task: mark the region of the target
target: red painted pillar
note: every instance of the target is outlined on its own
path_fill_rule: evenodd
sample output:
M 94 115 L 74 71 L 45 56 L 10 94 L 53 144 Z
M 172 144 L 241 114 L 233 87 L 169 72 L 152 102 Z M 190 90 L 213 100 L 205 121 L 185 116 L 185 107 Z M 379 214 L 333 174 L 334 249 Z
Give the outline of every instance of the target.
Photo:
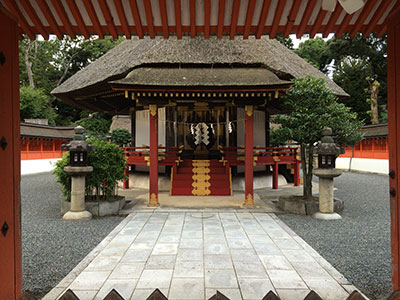
M 276 161 L 273 166 L 273 184 L 272 188 L 274 189 L 278 189 L 278 182 L 279 170 L 279 166 L 277 162 L 278 161 Z
M 294 164 L 294 186 L 299 186 L 300 184 L 300 163 L 299 161 Z
M 254 206 L 253 180 L 253 168 L 254 164 L 253 151 L 253 125 L 254 121 L 253 106 L 249 105 L 250 106 L 245 106 L 245 199 L 244 206 Z
M 149 105 L 150 130 L 150 147 L 149 166 L 150 164 L 149 171 L 149 202 L 148 206 L 153 207 L 159 205 L 158 198 L 158 118 L 157 105 Z
M 124 171 L 124 175 L 128 177 L 127 179 L 123 181 L 123 189 L 129 189 L 129 166 L 127 166 L 127 167 Z
M 400 254 L 400 224 L 399 220 L 400 212 L 400 192 L 399 188 L 400 182 L 400 96 L 400 8 L 397 8 L 388 18 L 387 32 L 388 72 L 388 108 L 389 150 L 389 161 L 390 177 L 389 181 L 390 187 L 390 201 L 391 223 L 391 246 L 392 268 L 392 278 L 393 290 L 400 290 L 400 268 L 399 264 Z
M 1 193 L 0 208 L 0 230 L 3 229 L 0 233 L 0 299 L 18 299 L 21 295 L 22 284 L 21 255 L 20 216 L 20 133 L 19 100 L 18 40 L 19 34 L 18 26 L 14 18 L 4 10 L 2 5 L 0 5 L 0 122 L 0 164 L 1 168 L 0 177 L 0 189 Z

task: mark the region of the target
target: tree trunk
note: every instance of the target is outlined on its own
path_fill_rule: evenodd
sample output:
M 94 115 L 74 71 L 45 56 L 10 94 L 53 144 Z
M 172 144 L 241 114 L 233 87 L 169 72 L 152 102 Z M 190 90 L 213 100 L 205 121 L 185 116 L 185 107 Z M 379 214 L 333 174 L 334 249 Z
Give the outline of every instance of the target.
M 304 181 L 303 188 L 303 197 L 309 200 L 312 196 L 312 180 L 313 158 L 313 147 L 309 145 L 308 162 L 307 162 L 306 158 L 306 154 L 307 144 L 302 144 L 301 146 L 301 150 L 302 168 Z
M 29 57 L 32 46 L 32 43 L 30 39 L 28 39 L 28 44 L 25 53 L 25 64 L 28 77 L 29 85 L 31 88 L 35 88 L 35 86 L 33 78 L 32 66 L 32 62 L 30 62 Z
M 380 84 L 376 82 L 378 81 L 374 81 L 371 85 L 370 83 L 370 93 L 371 93 L 370 97 L 371 113 L 371 122 L 373 125 L 378 124 L 379 124 L 378 103 L 379 85 Z

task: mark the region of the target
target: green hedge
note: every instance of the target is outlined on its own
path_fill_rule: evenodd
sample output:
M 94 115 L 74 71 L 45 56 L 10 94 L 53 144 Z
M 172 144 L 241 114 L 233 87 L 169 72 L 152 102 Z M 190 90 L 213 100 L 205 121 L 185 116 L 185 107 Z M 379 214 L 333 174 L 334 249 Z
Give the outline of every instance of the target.
M 96 147 L 96 151 L 88 152 L 88 162 L 89 166 L 93 166 L 93 172 L 86 176 L 86 196 L 90 197 L 94 200 L 101 201 L 101 200 L 114 201 L 115 199 L 117 182 L 125 179 L 124 170 L 126 167 L 126 160 L 123 152 L 117 145 L 108 143 L 108 142 L 91 136 L 87 141 Z M 62 192 L 66 200 L 70 202 L 71 182 L 71 177 L 64 171 L 64 167 L 69 165 L 69 151 L 56 164 L 56 166 L 53 172 L 56 176 L 58 181 L 62 187 Z

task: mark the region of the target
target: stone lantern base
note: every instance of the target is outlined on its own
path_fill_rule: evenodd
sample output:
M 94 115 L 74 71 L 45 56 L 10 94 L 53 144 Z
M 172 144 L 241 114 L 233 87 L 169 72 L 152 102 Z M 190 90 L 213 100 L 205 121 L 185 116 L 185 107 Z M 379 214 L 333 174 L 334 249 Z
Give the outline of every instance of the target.
M 66 212 L 63 217 L 64 220 L 72 221 L 81 220 L 88 220 L 92 218 L 92 214 L 85 209 L 85 176 L 93 171 L 93 167 L 89 166 L 82 167 L 72 166 L 68 166 L 64 168 L 65 172 L 71 176 L 71 206 L 70 211 Z
M 92 218 L 92 214 L 88 211 L 84 210 L 84 211 L 75 212 L 73 211 L 69 211 L 64 214 L 63 219 L 68 221 L 83 220 L 89 220 Z
M 317 212 L 312 215 L 313 218 L 323 220 L 335 220 L 342 219 L 342 217 L 337 213 L 325 213 Z

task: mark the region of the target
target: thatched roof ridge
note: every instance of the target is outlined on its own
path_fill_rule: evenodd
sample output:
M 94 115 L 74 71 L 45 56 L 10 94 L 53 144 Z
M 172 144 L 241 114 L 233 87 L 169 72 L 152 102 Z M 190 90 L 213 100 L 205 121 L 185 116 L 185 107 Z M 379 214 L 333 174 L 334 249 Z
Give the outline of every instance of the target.
M 277 86 L 290 87 L 291 82 L 282 80 L 272 72 L 264 68 L 175 68 L 142 67 L 132 70 L 124 79 L 110 82 L 111 85 L 116 84 L 122 85 L 126 84 L 138 86 L 195 86 L 207 87 L 232 86 Z
M 342 89 L 326 76 L 279 42 L 265 37 L 260 39 L 251 38 L 247 39 L 239 38 L 232 40 L 226 37 L 219 39 L 211 37 L 207 40 L 201 37 L 192 38 L 186 37 L 179 40 L 175 37 L 167 39 L 159 37 L 153 39 L 148 38 L 140 39 L 134 38 L 123 42 L 91 64 L 71 77 L 51 92 L 56 95 L 60 95 L 87 88 L 102 82 L 123 78 L 133 69 L 141 65 L 152 64 L 204 64 L 208 65 L 217 64 L 240 64 L 244 65 L 259 64 L 272 71 L 282 79 L 300 78 L 309 75 L 326 80 L 328 88 L 340 96 L 348 96 Z

